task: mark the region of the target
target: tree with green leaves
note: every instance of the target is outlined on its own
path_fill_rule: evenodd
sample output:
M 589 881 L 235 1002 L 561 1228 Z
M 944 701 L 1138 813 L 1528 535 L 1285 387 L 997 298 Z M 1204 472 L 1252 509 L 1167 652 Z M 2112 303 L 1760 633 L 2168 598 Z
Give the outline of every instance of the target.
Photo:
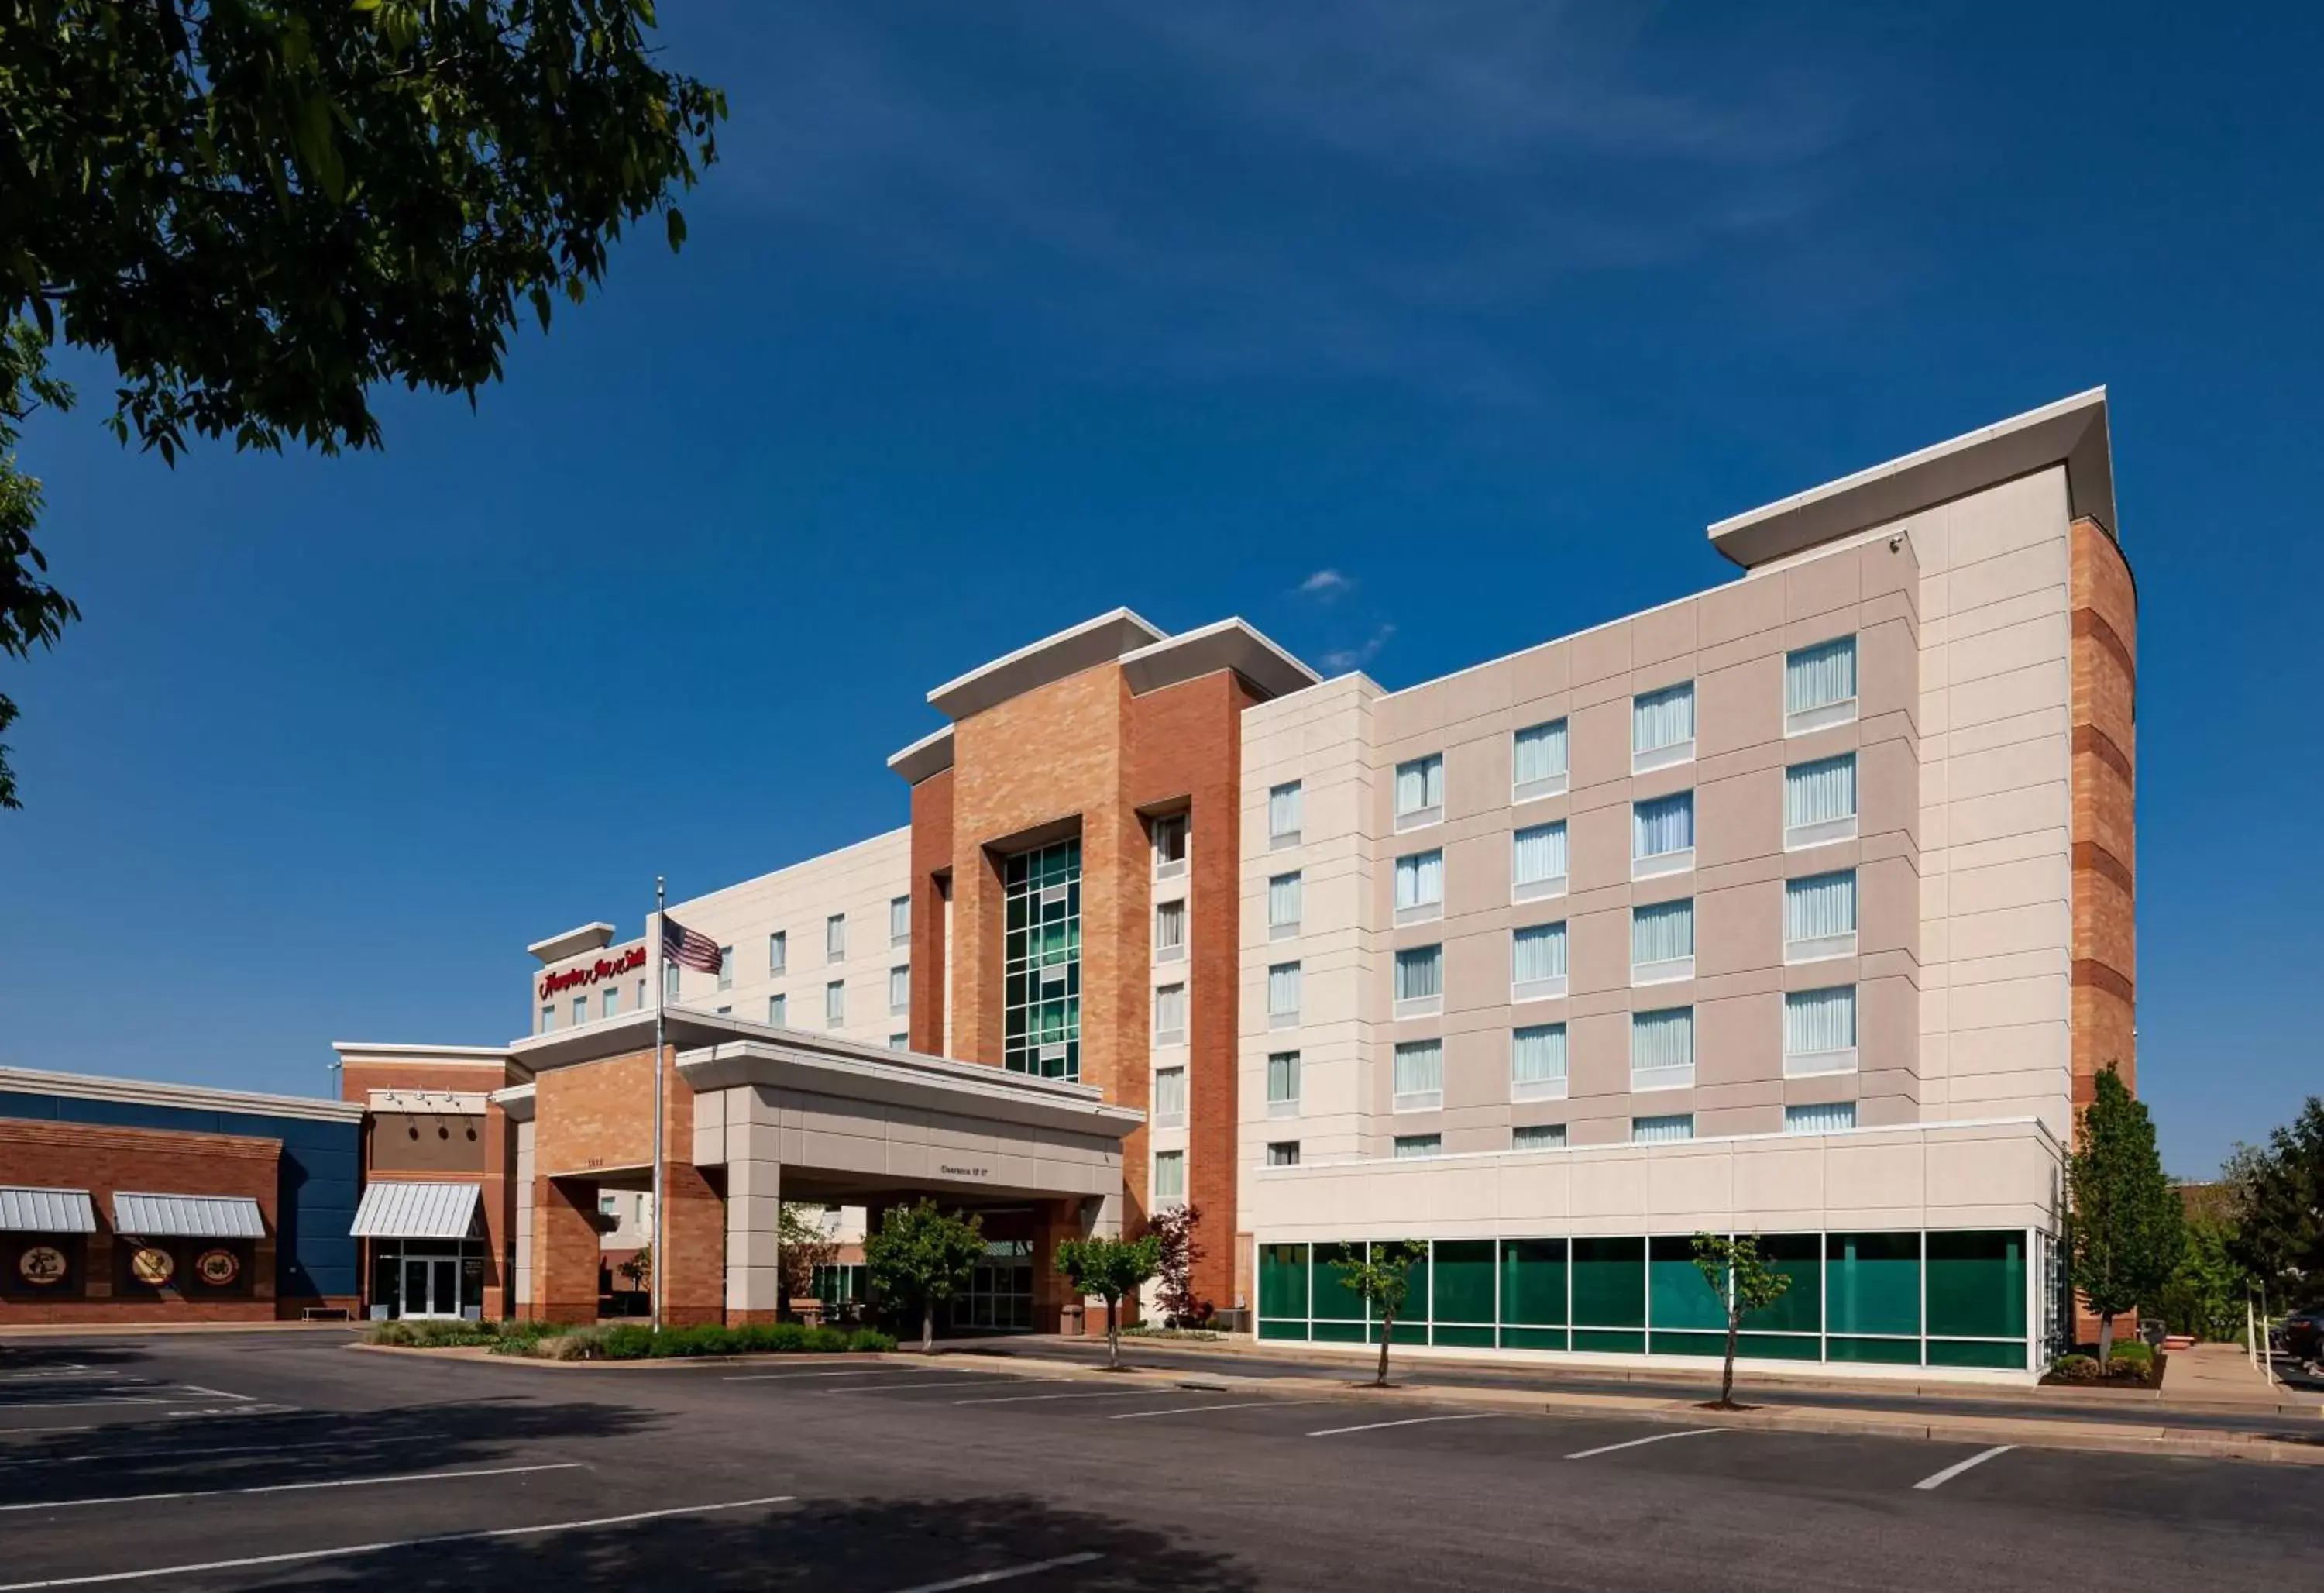
M 1055 1265 L 1080 1297 L 1097 1295 L 1104 1301 L 1110 1370 L 1119 1370 L 1119 1307 L 1122 1298 L 1134 1293 L 1159 1272 L 1163 1248 L 1161 1237 L 1150 1232 L 1132 1241 L 1100 1236 L 1062 1239 L 1056 1246 Z
M 35 543 L 40 484 L 18 471 L 14 450 L 22 422 L 39 407 L 69 408 L 72 391 L 46 375 L 47 352 L 58 340 L 112 359 L 119 379 L 109 429 L 170 460 L 195 436 L 275 451 L 292 441 L 328 453 L 382 443 L 370 390 L 387 382 L 469 396 L 502 375 L 509 337 L 527 310 L 545 330 L 558 298 L 578 304 L 602 280 L 613 242 L 654 215 L 673 249 L 686 236 L 673 197 L 715 161 L 723 92 L 656 64 L 651 0 L 0 0 L 0 651 L 18 659 L 54 644 L 78 610 L 46 580 L 47 561 Z M 0 748 L 0 806 L 18 806 L 14 782 Z M 0 695 L 0 729 L 17 711 Z
M 2225 1167 L 2237 1231 L 2231 1249 L 2235 1259 L 2266 1286 L 2271 1309 L 2279 1304 L 2295 1309 L 2324 1302 L 2324 1098 L 2310 1097 L 2292 1122 L 2273 1130 L 2264 1146 L 2239 1145 Z
M 779 1209 L 777 1269 L 782 1302 L 787 1311 L 791 1300 L 810 1296 L 814 1292 L 816 1273 L 836 1260 L 840 1247 L 825 1220 L 830 1208 L 818 1204 L 782 1202 Z
M 2214 1216 L 2190 1214 L 2185 1224 L 2186 1244 L 2179 1264 L 2154 1300 L 2157 1311 L 2173 1330 L 2185 1332 L 2203 1340 L 2216 1342 L 2242 1338 L 2252 1277 L 2234 1255 L 2236 1225 Z
M 2151 1117 L 2110 1065 L 2095 1079 L 2093 1100 L 2081 1113 L 2067 1168 L 2073 1284 L 2099 1319 L 2098 1362 L 2101 1368 L 2108 1365 L 2116 1318 L 2158 1296 L 2179 1264 L 2184 1244 L 2183 1203 L 2162 1166 Z
M 867 1236 L 864 1248 L 869 1279 L 881 1294 L 921 1315 L 923 1354 L 932 1351 L 936 1306 L 959 1293 L 987 1251 L 980 1218 L 942 1211 L 933 1199 L 923 1198 L 915 1206 L 889 1208 L 878 1230 Z
M 1428 1246 L 1424 1241 L 1373 1242 L 1360 1255 L 1352 1245 L 1342 1244 L 1340 1255 L 1333 1261 L 1341 1285 L 1355 1292 L 1367 1307 L 1367 1314 L 1379 1322 L 1379 1352 L 1373 1386 L 1387 1388 L 1390 1345 L 1395 1321 L 1404 1311 L 1412 1284 L 1412 1268 L 1427 1259 Z
M 1697 1232 L 1692 1240 L 1692 1260 L 1723 1306 L 1726 1328 L 1721 1387 L 1714 1409 L 1738 1409 L 1731 1397 L 1741 1322 L 1748 1313 L 1771 1308 L 1789 1288 L 1791 1277 L 1771 1267 L 1758 1251 L 1756 1239 L 1748 1236 L 1726 1236 Z

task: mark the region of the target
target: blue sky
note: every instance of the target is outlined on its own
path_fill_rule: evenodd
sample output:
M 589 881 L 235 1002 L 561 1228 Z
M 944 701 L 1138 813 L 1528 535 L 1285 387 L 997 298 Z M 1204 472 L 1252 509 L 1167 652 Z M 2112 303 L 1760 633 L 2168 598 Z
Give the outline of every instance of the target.
M 2310 611 L 2324 577 L 2313 505 L 2323 361 L 2314 14 L 2240 22 L 2157 7 L 1566 7 L 1539 4 L 718 6 L 666 5 L 668 60 L 727 88 L 734 114 L 675 259 L 651 236 L 620 250 L 604 295 L 514 347 L 509 380 L 477 403 L 384 394 L 385 453 L 332 460 L 200 450 L 171 470 L 100 432 L 107 372 L 81 364 L 82 411 L 35 423 L 23 451 L 51 495 L 45 544 L 87 616 L 56 653 L 5 669 L 27 810 L 0 823 L 0 1060 L 25 1065 L 318 1092 L 335 1038 L 497 1042 L 524 1028 L 528 940 L 597 916 L 634 931 L 659 870 L 679 895 L 709 889 L 904 821 L 906 798 L 881 760 L 936 724 L 921 694 L 961 669 L 1119 603 L 1176 627 L 1238 612 L 1312 661 L 1405 684 L 1724 579 L 1706 523 L 2097 383 L 2111 387 L 2122 533 L 2141 584 L 2141 1076 L 2173 1169 L 2195 1173 L 2291 1113 L 2324 1074 L 2299 994 L 2314 986 L 2318 852 L 2249 814 L 2313 811 L 2319 741 L 2282 719 L 2320 685 Z M 1416 546 L 1471 579 L 1409 579 Z M 1328 603 L 1299 588 L 1319 569 L 1346 578 Z

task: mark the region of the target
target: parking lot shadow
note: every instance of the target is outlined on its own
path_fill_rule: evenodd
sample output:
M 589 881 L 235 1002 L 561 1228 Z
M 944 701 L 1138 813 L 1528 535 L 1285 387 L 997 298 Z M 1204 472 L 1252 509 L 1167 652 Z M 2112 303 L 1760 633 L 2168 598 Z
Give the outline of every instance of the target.
M 1240 1593 L 1259 1587 L 1259 1578 L 1231 1556 L 1198 1550 L 1156 1528 L 1021 1496 L 876 1502 L 818 1501 L 546 1535 L 437 1542 L 312 1568 L 266 1584 L 400 1593 L 493 1587 L 648 1589 L 830 1589 L 836 1593 L 892 1593 L 988 1572 L 1056 1564 L 1025 1579 L 1023 1587 L 1165 1593 Z

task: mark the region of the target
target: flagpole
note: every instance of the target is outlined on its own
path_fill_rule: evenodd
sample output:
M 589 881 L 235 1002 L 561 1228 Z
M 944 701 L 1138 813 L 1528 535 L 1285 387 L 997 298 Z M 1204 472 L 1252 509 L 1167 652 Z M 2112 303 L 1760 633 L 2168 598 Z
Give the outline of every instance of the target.
M 664 1287 L 668 1257 L 663 1240 L 664 1194 L 663 1181 L 665 1014 L 668 986 L 665 931 L 662 920 L 665 907 L 665 879 L 658 875 L 656 884 L 655 937 L 657 975 L 654 1080 L 652 1177 L 653 1212 L 650 1281 L 650 1327 L 658 1334 L 662 1325 Z

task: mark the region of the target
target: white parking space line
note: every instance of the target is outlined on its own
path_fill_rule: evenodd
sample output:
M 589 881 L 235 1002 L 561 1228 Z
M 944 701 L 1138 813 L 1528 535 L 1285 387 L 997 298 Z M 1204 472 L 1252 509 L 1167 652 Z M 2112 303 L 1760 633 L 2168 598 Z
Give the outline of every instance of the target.
M 166 1396 L 124 1396 L 120 1397 L 50 1402 L 18 1402 L 0 1401 L 0 1412 L 57 1409 L 76 1409 L 114 1405 L 150 1405 L 192 1402 L 181 1398 L 174 1400 Z
M 1495 1419 L 1504 1412 L 1488 1412 L 1411 1418 L 1312 1431 L 1305 1435 L 1310 1438 L 1333 1436 L 1424 1424 Z
M 1147 1387 L 1126 1388 L 1033 1394 L 1022 1394 L 956 1399 L 951 1402 L 954 1405 L 977 1405 L 1084 1399 L 1116 1399 L 1127 1397 L 1153 1397 L 1163 1394 L 1167 1391 Z
M 176 1386 L 201 1395 L 240 1402 L 255 1402 L 255 1396 L 189 1384 L 180 1384 Z
M 824 1371 L 788 1371 L 777 1373 L 734 1375 L 725 1375 L 720 1380 L 729 1382 L 750 1382 L 839 1377 L 857 1377 L 908 1374 L 923 1376 L 930 1375 L 919 1368 L 881 1367 Z
M 954 1590 L 982 1586 L 1052 1570 L 1090 1563 L 1102 1558 L 1097 1551 L 1084 1551 L 1036 1562 L 977 1573 L 904 1589 L 899 1593 L 950 1593 Z
M 136 1504 L 227 1496 L 254 1496 L 292 1492 L 466 1479 L 585 1468 L 586 1462 L 562 1462 L 453 1471 L 426 1472 L 213 1489 L 165 1491 L 133 1495 L 0 1505 L 0 1513 Z
M 38 1590 L 109 1584 L 222 1570 L 243 1570 L 337 1558 L 351 1558 L 402 1549 L 504 1539 L 630 1524 L 646 1521 L 726 1512 L 792 1502 L 794 1496 L 774 1496 L 741 1500 L 674 1507 L 603 1517 L 523 1526 L 471 1531 L 204 1562 L 198 1562 L 124 1571 L 78 1575 L 0 1585 L 0 1593 L 34 1593 Z
M 324 1449 L 345 1449 L 346 1444 L 334 1440 L 310 1442 L 196 1448 L 152 1449 L 65 1456 L 48 1456 L 13 1459 L 0 1459 L 0 1468 L 83 1464 L 104 1464 L 121 1461 L 159 1459 L 171 1459 L 249 1454 L 271 1454 Z M 69 1431 L 62 1428 L 43 1431 Z
M 912 1380 L 901 1383 L 874 1385 L 855 1385 L 845 1387 L 816 1389 L 806 1392 L 823 1397 L 873 1394 L 901 1389 L 931 1389 L 963 1386 L 992 1386 L 996 1379 L 985 1375 L 927 1380 Z
M 1730 1430 L 1723 1428 L 1714 1428 L 1662 1432 L 1622 1442 L 1606 1445 L 1569 1454 L 1564 1459 L 1577 1460 L 1676 1439 L 1707 1435 Z
M 1311 1406 L 1330 1402 L 1319 1399 L 1305 1400 L 1268 1400 L 1172 1407 L 1160 1410 L 1117 1413 L 1108 1416 L 1108 1420 L 1130 1420 L 1217 1412 L 1231 1412 L 1261 1408 L 1286 1408 L 1297 1406 Z
M 2014 1445 L 1999 1445 L 1988 1449 L 1938 1471 L 1913 1485 L 1915 1490 L 1923 1491 L 1934 1490 L 1954 1477 L 2017 1447 Z

